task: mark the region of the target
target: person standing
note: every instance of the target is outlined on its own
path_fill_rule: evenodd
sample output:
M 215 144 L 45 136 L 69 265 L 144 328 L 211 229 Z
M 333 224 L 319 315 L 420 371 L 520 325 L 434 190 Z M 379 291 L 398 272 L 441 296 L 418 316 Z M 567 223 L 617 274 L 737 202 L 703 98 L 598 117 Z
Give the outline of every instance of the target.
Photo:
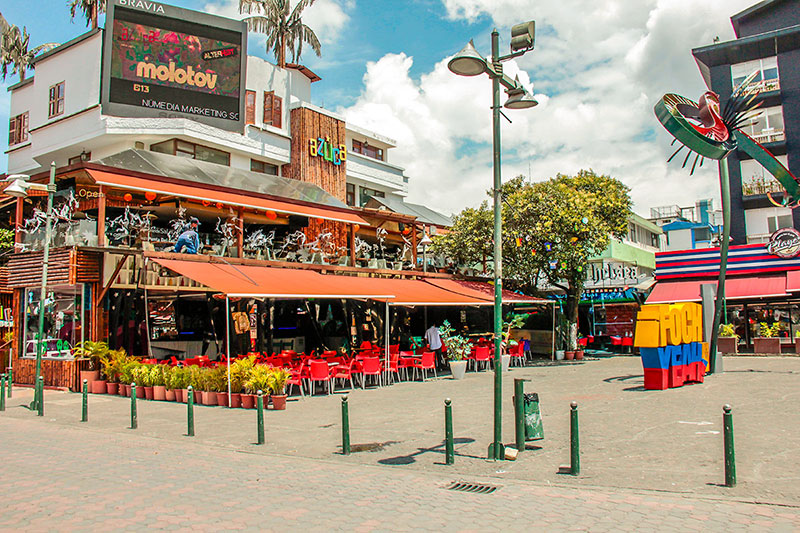
M 437 368 L 441 370 L 446 367 L 446 362 L 443 357 L 442 350 L 442 343 L 439 330 L 435 322 L 426 331 L 424 337 L 430 351 L 434 351 Z

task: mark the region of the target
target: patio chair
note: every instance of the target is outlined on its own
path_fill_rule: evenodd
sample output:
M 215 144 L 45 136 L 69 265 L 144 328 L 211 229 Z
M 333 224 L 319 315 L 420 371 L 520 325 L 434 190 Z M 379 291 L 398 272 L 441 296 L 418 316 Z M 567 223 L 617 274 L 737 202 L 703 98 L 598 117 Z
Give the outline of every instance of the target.
M 413 367 L 413 360 L 415 356 L 414 352 L 408 351 L 399 351 L 398 354 L 398 371 L 402 370 L 403 374 L 403 379 L 408 379 L 408 369 Z M 391 357 L 391 351 L 390 354 Z
M 375 376 L 379 387 L 382 387 L 381 362 L 379 357 L 368 357 L 363 359 L 361 363 L 362 383 L 362 388 L 366 388 L 366 380 L 368 376 Z
M 525 358 L 524 343 L 521 339 L 517 345 L 512 347 L 509 351 L 510 358 L 510 365 L 515 363 L 519 366 L 525 366 Z
M 477 346 L 474 351 L 474 357 L 473 359 L 475 370 L 478 371 L 478 365 L 483 362 L 484 368 L 488 369 L 490 364 L 491 354 L 491 349 L 487 346 Z
M 303 361 L 297 369 L 298 370 L 291 370 L 291 377 L 285 382 L 288 386 L 288 393 L 291 394 L 292 388 L 293 386 L 297 386 L 299 388 L 301 396 L 304 397 L 303 385 L 303 381 L 307 378 L 307 368 L 306 361 Z
M 389 361 L 389 365 L 387 368 L 384 363 L 383 371 L 387 373 L 388 377 L 394 374 L 397 376 L 398 381 L 400 381 L 400 372 L 399 360 L 400 352 L 392 352 L 390 347 Z
M 348 362 L 340 364 L 331 370 L 331 377 L 333 380 L 333 388 L 335 393 L 337 380 L 342 380 L 342 382 L 349 380 L 351 389 L 354 389 L 353 379 L 353 375 L 361 373 L 355 357 Z
M 331 374 L 327 361 L 322 361 L 313 360 L 309 362 L 309 370 L 307 378 L 306 378 L 310 385 L 311 396 L 315 395 L 315 382 L 322 382 L 326 383 L 326 393 L 330 395 L 331 389 Z
M 412 361 L 411 366 L 414 370 L 414 377 L 416 380 L 416 373 L 419 368 L 422 377 L 422 381 L 426 381 L 428 370 L 433 370 L 434 376 L 438 377 L 435 366 L 435 356 L 434 352 L 423 352 L 422 357 L 415 357 Z

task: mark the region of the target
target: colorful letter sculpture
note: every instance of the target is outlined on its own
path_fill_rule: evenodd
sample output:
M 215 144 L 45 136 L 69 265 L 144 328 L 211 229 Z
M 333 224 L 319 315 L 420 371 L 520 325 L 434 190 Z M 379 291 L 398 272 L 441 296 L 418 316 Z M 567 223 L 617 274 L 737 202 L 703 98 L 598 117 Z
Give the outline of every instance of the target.
M 648 390 L 661 390 L 683 386 L 687 382 L 703 382 L 708 360 L 708 344 L 703 342 L 702 307 L 694 302 L 693 303 L 644 305 L 639 312 L 636 323 L 634 344 L 640 351 L 644 372 L 644 387 Z

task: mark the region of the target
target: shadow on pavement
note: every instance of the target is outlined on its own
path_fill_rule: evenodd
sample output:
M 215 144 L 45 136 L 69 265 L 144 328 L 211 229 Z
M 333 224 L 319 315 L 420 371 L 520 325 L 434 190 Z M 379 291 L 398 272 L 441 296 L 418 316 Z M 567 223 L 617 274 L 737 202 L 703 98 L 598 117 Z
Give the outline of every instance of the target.
M 436 446 L 428 448 L 418 448 L 417 451 L 408 455 L 392 457 L 379 460 L 378 463 L 385 465 L 406 465 L 416 463 L 416 457 L 428 453 L 434 453 L 444 455 L 445 451 L 445 443 L 443 440 L 442 443 Z M 454 438 L 454 444 L 467 444 L 476 441 L 471 438 Z M 460 453 L 456 450 L 455 455 L 461 457 L 466 457 L 476 459 L 482 459 L 484 458 Z M 443 462 L 437 462 L 433 464 L 446 464 Z

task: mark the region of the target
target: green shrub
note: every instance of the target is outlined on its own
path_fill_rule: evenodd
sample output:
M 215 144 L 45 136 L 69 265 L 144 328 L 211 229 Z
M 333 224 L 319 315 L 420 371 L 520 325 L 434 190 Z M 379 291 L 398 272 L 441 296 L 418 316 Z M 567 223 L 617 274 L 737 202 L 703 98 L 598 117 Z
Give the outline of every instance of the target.
M 251 371 L 249 380 L 245 383 L 245 387 L 249 394 L 256 394 L 260 389 L 263 393 L 269 390 L 270 375 L 272 371 L 271 367 L 264 365 L 255 365 Z
M 268 382 L 272 394 L 279 395 L 285 394 L 285 387 L 286 383 L 291 376 L 291 372 L 284 368 L 273 368 L 269 375 Z
M 781 329 L 781 322 L 774 322 L 771 326 L 765 322 L 761 322 L 759 325 L 759 333 L 761 337 L 765 337 L 770 338 L 777 337 Z
M 720 324 L 719 335 L 721 337 L 732 337 L 739 338 L 735 331 L 735 326 L 732 324 Z

